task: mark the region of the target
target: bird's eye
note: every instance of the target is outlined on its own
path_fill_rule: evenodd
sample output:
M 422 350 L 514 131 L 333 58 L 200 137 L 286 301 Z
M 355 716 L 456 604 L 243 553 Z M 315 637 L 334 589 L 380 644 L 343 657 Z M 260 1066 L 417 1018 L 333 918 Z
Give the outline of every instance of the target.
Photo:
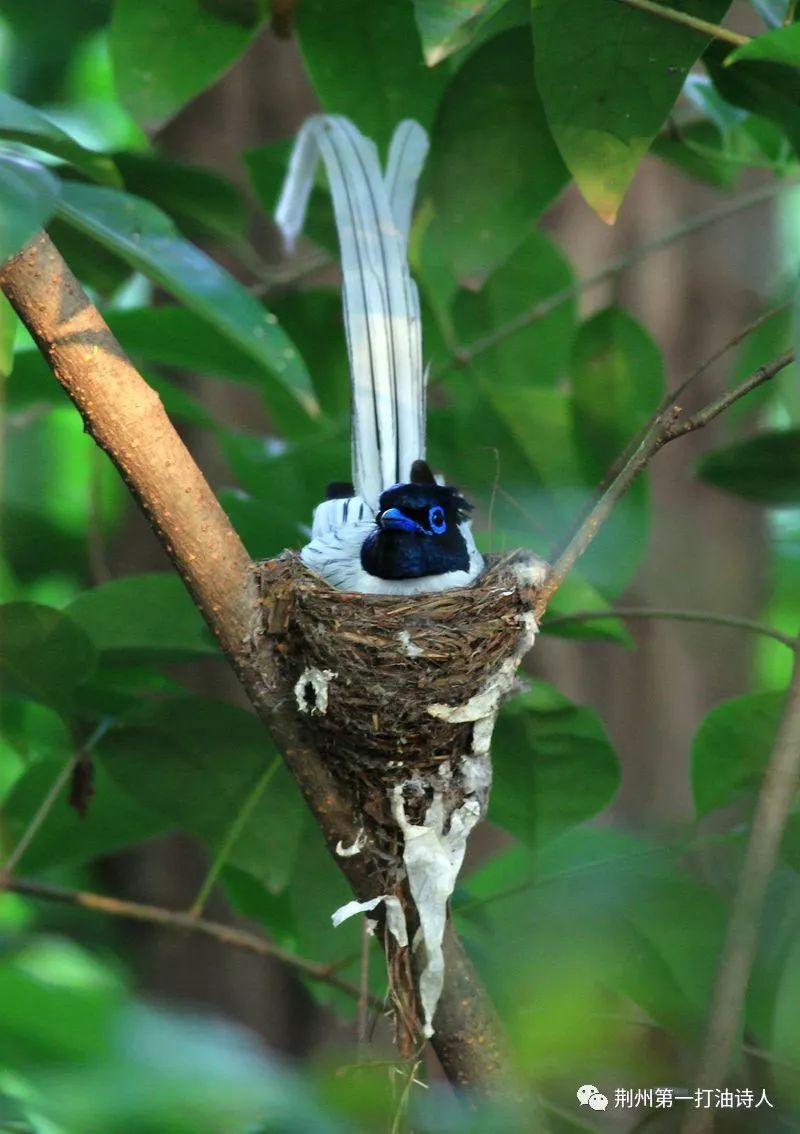
M 429 513 L 429 521 L 431 530 L 435 534 L 442 534 L 446 528 L 446 523 L 444 511 L 441 506 L 437 505 L 430 508 Z

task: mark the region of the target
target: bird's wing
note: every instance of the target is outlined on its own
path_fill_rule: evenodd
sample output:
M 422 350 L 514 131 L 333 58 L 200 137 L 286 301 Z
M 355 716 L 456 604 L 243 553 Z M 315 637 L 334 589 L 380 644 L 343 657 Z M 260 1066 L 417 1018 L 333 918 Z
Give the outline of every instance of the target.
M 275 216 L 289 249 L 301 230 L 318 160 L 323 159 L 331 190 L 341 250 L 344 314 L 352 383 L 352 450 L 353 478 L 357 494 L 375 511 L 380 493 L 390 485 L 408 480 L 412 461 L 425 456 L 425 381 L 422 366 L 419 297 L 407 265 L 406 248 L 414 191 L 428 144 L 424 129 L 411 120 L 400 124 L 391 143 L 386 180 L 381 173 L 376 147 L 346 119 L 338 116 L 317 116 L 308 120 L 299 133 Z

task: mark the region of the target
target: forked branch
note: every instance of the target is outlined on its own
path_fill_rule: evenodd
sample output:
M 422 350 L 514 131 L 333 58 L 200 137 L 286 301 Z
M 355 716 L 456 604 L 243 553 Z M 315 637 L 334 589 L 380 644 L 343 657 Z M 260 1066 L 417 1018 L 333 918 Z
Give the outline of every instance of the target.
M 82 416 L 87 431 L 112 460 L 149 521 L 238 676 L 260 719 L 271 733 L 338 863 L 360 900 L 375 897 L 371 863 L 365 853 L 346 858 L 335 855 L 336 844 L 353 845 L 359 828 L 351 807 L 302 726 L 270 649 L 254 649 L 254 635 L 261 615 L 251 560 L 211 489 L 165 413 L 159 397 L 140 376 L 46 234 L 40 233 L 26 248 L 0 268 L 0 285 L 36 342 L 54 374 Z M 511 1076 L 495 1011 L 480 981 L 449 928 L 445 946 L 456 960 L 446 973 L 433 1043 L 448 1078 L 477 1095 L 506 1093 Z

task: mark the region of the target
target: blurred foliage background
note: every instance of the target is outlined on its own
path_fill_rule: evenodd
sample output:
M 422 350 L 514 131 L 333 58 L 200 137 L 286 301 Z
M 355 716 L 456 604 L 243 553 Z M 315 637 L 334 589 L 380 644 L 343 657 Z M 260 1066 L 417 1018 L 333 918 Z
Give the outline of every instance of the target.
M 348 475 L 348 374 L 337 284 L 335 232 L 324 182 L 314 191 L 308 239 L 285 261 L 269 220 L 295 129 L 315 107 L 347 114 L 383 148 L 400 117 L 417 117 L 433 139 L 410 243 L 431 370 L 431 460 L 474 499 L 483 548 L 557 548 L 606 472 L 670 387 L 714 357 L 697 383 L 698 404 L 785 350 L 793 340 L 792 296 L 800 251 L 800 35 L 788 0 L 675 4 L 756 37 L 731 64 L 730 45 L 607 0 L 304 0 L 269 11 L 262 0 L 0 0 L 0 258 L 12 255 L 44 224 L 127 351 L 159 393 L 255 558 L 300 546 L 325 483 Z M 334 972 L 353 990 L 362 978 L 360 926 L 329 924 L 348 893 L 289 779 L 158 545 L 4 300 L 0 305 L 2 456 L 0 847 L 18 885 L 0 898 L 0 1130 L 41 1134 L 265 1134 L 272 1131 L 512 1131 L 533 1121 L 499 1110 L 465 1114 L 433 1066 L 395 1063 L 387 1023 L 375 1013 L 366 1050 L 355 1050 L 353 996 L 280 961 L 108 905 L 87 912 L 75 895 L 86 890 L 230 924 Z M 689 1084 L 733 888 L 793 659 L 784 642 L 730 626 L 608 616 L 619 606 L 740 616 L 795 635 L 800 607 L 800 387 L 794 366 L 705 431 L 669 448 L 625 500 L 553 603 L 529 666 L 530 687 L 504 707 L 494 741 L 496 780 L 488 821 L 475 836 L 453 905 L 458 928 L 500 1008 L 518 1067 L 559 1128 L 674 1129 L 686 1110 L 614 1105 L 615 1090 Z M 800 820 L 793 814 L 770 890 L 735 1071 L 735 1084 L 772 1104 L 718 1112 L 718 1129 L 768 1131 L 800 1126 Z M 590 1081 L 612 1100 L 604 1116 L 578 1107 L 574 1091 Z M 381 957 L 372 953 L 366 974 L 377 997 L 386 993 Z M 755 318 L 779 308 L 751 334 L 714 359 Z

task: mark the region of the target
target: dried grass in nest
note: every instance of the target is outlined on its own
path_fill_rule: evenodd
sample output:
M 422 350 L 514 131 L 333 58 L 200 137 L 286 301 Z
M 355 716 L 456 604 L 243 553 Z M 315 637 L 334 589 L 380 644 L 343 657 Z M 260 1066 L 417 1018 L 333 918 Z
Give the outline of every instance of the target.
M 338 591 L 309 571 L 295 553 L 287 553 L 260 566 L 260 585 L 265 614 L 265 632 L 282 637 L 279 655 L 288 683 L 297 690 L 299 707 L 307 714 L 322 752 L 337 777 L 349 784 L 362 810 L 380 826 L 392 826 L 389 799 L 392 788 L 401 783 L 420 785 L 416 819 L 420 819 L 430 798 L 428 786 L 446 761 L 453 767 L 473 749 L 473 722 L 452 723 L 430 715 L 431 705 L 462 706 L 482 690 L 506 660 L 518 655 L 527 619 L 529 625 L 535 591 L 532 585 L 542 562 L 525 553 L 491 557 L 476 585 L 437 594 L 406 596 L 362 595 Z

